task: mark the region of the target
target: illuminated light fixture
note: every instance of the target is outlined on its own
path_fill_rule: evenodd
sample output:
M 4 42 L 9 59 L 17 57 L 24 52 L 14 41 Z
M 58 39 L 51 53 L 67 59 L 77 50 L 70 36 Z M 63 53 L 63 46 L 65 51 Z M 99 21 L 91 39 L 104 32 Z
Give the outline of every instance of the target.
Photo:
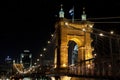
M 82 31 L 86 31 L 85 27 L 84 29 L 83 27 Z
M 52 37 L 55 35 L 51 34 Z
M 37 61 L 40 61 L 38 58 Z
M 68 65 L 64 64 L 61 66 L 65 67 Z
M 56 80 L 55 77 L 51 77 L 51 80 Z
M 109 64 L 108 67 L 111 67 L 111 64 Z
M 39 55 L 42 56 L 42 54 Z
M 43 47 L 43 51 L 46 51 L 48 49 L 44 48 Z
M 48 42 L 48 44 L 52 42 L 48 41 L 47 44 Z
M 56 68 L 57 68 L 57 67 L 56 63 L 53 67 Z
M 24 52 L 31 52 L 28 50 L 24 50 Z
M 13 63 L 15 63 L 15 60 L 13 60 Z
M 22 63 L 22 60 L 19 62 Z
M 32 67 L 34 68 L 36 66 L 33 65 Z
M 90 68 L 91 66 L 92 65 L 88 64 L 87 67 Z
M 98 56 L 96 55 L 98 54 L 94 54 L 94 57 Z
M 92 47 L 92 51 L 94 51 L 94 47 Z
M 104 36 L 103 33 L 98 34 L 101 36 Z
M 93 26 L 94 25 L 90 24 L 89 27 L 92 28 Z
M 32 58 L 32 55 L 30 53 L 29 58 Z
M 37 63 L 34 63 L 35 66 Z
M 24 56 L 25 55 L 21 54 L 21 57 L 24 58 Z
M 11 80 L 7 78 L 6 80 Z
M 114 34 L 114 31 L 110 31 L 110 34 Z
M 11 60 L 10 56 L 7 56 L 6 60 Z
M 68 26 L 68 22 L 65 22 L 65 25 Z

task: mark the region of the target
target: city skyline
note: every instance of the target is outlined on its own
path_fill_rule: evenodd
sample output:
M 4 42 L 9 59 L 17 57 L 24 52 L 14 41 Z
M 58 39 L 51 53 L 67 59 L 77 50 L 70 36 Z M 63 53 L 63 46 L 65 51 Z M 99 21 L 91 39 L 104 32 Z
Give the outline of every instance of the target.
M 58 14 L 61 7 L 60 6 L 62 3 L 63 5 L 63 9 L 65 13 L 65 18 L 67 18 L 71 19 L 71 16 L 69 15 L 69 11 L 73 6 L 74 4 L 75 12 L 75 17 L 76 19 L 80 19 L 81 17 L 83 7 L 85 7 L 86 15 L 87 13 L 87 18 L 91 19 L 91 21 L 95 22 L 103 22 L 105 24 L 100 23 L 100 25 L 99 25 L 96 23 L 96 27 L 104 29 L 109 31 L 109 30 L 113 29 L 119 33 L 118 28 L 119 30 L 120 23 L 111 24 L 106 24 L 104 22 L 108 21 L 119 22 L 119 18 L 118 18 L 119 14 L 120 1 L 115 1 L 113 0 L 108 2 L 103 0 L 99 1 L 94 1 L 96 0 L 90 1 L 85 0 L 83 1 L 75 0 L 70 2 L 64 1 L 53 1 L 45 0 L 40 2 L 30 1 L 24 1 L 24 0 L 20 2 L 15 2 L 9 1 L 4 5 L 1 11 L 2 15 L 1 16 L 1 27 L 2 27 L 0 31 L 0 53 L 4 58 L 9 55 L 9 56 L 13 57 L 13 58 L 19 54 L 25 49 L 29 49 L 35 56 L 40 54 L 43 48 L 46 47 L 48 39 L 49 40 L 51 36 L 51 35 L 54 31 L 54 22 L 55 24 L 57 17 L 58 19 Z M 105 18 L 107 17 L 117 17 L 118 19 L 112 19 L 107 20 L 107 19 L 102 20 L 93 19 L 96 18 Z M 104 26 L 108 25 L 107 26 L 107 27 Z

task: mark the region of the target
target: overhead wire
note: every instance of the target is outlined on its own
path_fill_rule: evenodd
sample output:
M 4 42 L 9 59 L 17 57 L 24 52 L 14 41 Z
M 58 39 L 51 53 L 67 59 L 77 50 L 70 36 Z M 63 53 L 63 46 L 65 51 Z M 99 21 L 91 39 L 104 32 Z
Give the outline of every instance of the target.
M 120 16 L 115 16 L 117 17 L 104 17 L 92 18 L 87 18 L 87 20 L 92 22 L 95 23 L 118 23 L 119 25 L 120 21 Z M 94 21 L 95 20 L 113 20 L 114 19 L 119 19 L 119 21 L 114 21 L 116 20 L 112 21 Z M 81 19 L 73 19 L 76 21 L 81 21 Z M 92 19 L 93 21 L 91 21 Z
M 106 19 L 120 19 L 120 16 L 116 16 L 118 17 L 107 17 L 95 18 L 88 18 L 88 20 L 95 20 Z

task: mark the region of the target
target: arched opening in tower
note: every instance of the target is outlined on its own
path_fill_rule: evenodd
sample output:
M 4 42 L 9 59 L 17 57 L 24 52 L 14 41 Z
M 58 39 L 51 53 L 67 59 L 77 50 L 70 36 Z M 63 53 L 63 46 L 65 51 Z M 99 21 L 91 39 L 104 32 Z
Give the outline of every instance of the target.
M 70 40 L 68 43 L 68 64 L 71 65 L 75 65 L 78 61 L 77 62 L 78 58 L 78 44 L 77 46 L 76 42 Z

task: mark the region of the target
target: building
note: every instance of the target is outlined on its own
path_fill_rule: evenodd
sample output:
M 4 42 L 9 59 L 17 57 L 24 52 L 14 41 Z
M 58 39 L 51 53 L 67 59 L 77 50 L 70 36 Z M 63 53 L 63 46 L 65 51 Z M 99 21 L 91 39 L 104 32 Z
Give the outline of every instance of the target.
M 24 50 L 22 54 L 21 52 L 20 61 L 20 63 L 23 64 L 24 68 L 28 68 L 32 66 L 32 55 L 29 50 Z

